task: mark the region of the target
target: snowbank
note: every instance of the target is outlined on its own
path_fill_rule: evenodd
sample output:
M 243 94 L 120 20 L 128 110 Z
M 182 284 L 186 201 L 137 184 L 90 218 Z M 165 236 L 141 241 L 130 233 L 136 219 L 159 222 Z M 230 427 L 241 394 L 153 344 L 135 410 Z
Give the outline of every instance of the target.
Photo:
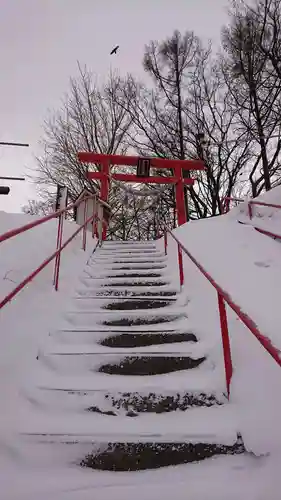
M 44 270 L 7 305 L 0 312 L 1 329 L 0 340 L 0 392 L 1 402 L 5 401 L 5 405 L 1 405 L 0 422 L 0 455 L 5 452 L 5 444 L 14 425 L 16 416 L 21 403 L 19 389 L 21 380 L 28 374 L 36 359 L 39 348 L 48 336 L 49 331 L 56 325 L 74 290 L 75 285 L 85 263 L 96 244 L 89 235 L 86 253 L 81 248 L 81 235 L 79 234 L 66 248 L 62 253 L 59 288 L 57 293 L 52 286 L 54 263 L 50 263 Z M 0 244 L 0 297 L 4 298 L 19 283 L 54 251 L 56 247 L 57 221 L 52 220 Z M 30 222 L 34 217 L 21 214 L 8 214 L 0 211 L 0 234 Z M 77 224 L 70 222 L 65 222 L 64 231 L 64 241 L 77 229 Z
M 281 322 L 280 298 L 281 294 L 281 246 L 276 241 L 259 233 L 251 226 L 239 224 L 238 220 L 243 208 L 239 206 L 227 215 L 216 218 L 191 222 L 175 230 L 176 236 L 214 279 L 258 326 L 262 334 L 268 337 L 277 348 L 281 350 L 280 326 Z M 280 385 L 281 381 L 281 369 L 232 311 L 227 306 L 234 371 L 231 388 L 231 402 L 236 409 L 242 434 L 248 449 L 258 454 L 269 453 L 278 454 L 281 448 L 281 431 L 280 427 L 281 409 Z M 184 262 L 186 279 L 185 292 L 190 300 L 190 306 L 194 308 L 194 317 L 203 330 L 210 330 L 210 335 L 214 335 L 214 330 L 220 331 L 217 303 L 217 292 L 202 275 L 198 278 L 200 272 L 195 270 L 195 265 L 184 255 Z M 276 202 L 279 195 L 272 189 L 272 200 L 269 193 L 266 194 L 267 202 Z M 192 290 L 188 287 L 192 282 Z M 221 359 L 217 354 L 217 362 Z
M 281 236 L 281 209 L 272 207 L 261 206 L 252 204 L 252 219 L 249 218 L 248 203 L 249 199 L 241 203 L 240 203 L 227 215 L 234 220 L 238 220 L 243 223 L 272 233 Z M 253 201 L 258 202 L 273 204 L 281 206 L 281 186 L 277 186 L 277 187 L 256 197 Z M 276 240 L 280 245 L 280 240 Z

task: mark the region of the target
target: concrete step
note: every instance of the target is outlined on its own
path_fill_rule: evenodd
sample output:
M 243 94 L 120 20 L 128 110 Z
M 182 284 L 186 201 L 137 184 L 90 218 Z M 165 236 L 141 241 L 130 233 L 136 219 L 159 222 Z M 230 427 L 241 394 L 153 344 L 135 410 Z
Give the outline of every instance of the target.
M 101 345 L 113 348 L 129 348 L 149 346 L 158 345 L 162 345 L 175 343 L 192 342 L 197 342 L 197 339 L 195 335 L 191 333 L 173 333 L 168 332 L 164 333 L 129 333 L 113 334 L 103 339 L 100 343 Z
M 179 411 L 192 411 L 192 409 L 215 406 L 220 406 L 228 402 L 226 396 L 222 394 L 215 394 L 211 392 L 191 392 L 162 389 L 152 390 L 143 387 L 141 392 L 133 391 L 122 392 L 117 390 L 112 391 L 108 390 L 101 391 L 97 390 L 71 390 L 56 388 L 41 388 L 25 389 L 24 394 L 29 401 L 35 401 L 37 406 L 43 410 L 56 408 L 56 411 L 65 412 L 68 414 L 72 412 L 78 413 L 89 412 L 111 416 L 122 416 L 137 417 L 142 414 L 153 413 L 158 414 Z
M 130 376 L 135 377 L 152 376 L 194 369 L 198 367 L 205 361 L 205 357 L 190 356 L 190 353 L 171 352 L 167 354 L 161 353 L 134 353 L 134 355 L 129 355 L 121 352 L 101 353 L 97 350 L 96 352 L 64 353 L 46 353 L 38 355 L 38 361 L 50 370 L 56 371 L 57 374 L 78 375 L 99 373 L 122 376 Z M 212 367 L 209 361 L 203 371 L 210 371 Z
M 99 257 L 99 255 L 94 254 L 94 256 L 89 260 L 89 264 L 103 264 L 107 265 L 112 264 L 148 264 L 146 265 L 154 264 L 158 264 L 167 263 L 167 258 L 165 255 L 149 256 L 144 257 L 142 256 L 137 257 L 135 256 L 127 257 L 120 255 L 121 256 L 115 255 L 111 255 L 107 257 Z
M 216 456 L 225 455 L 232 455 L 245 453 L 245 448 L 242 441 L 237 439 L 236 443 L 230 446 L 219 444 L 211 444 L 202 442 L 192 443 L 180 443 L 176 442 L 172 443 L 142 443 L 130 442 L 108 443 L 106 449 L 103 447 L 88 454 L 85 457 L 81 462 L 81 466 L 97 470 L 117 471 L 124 472 L 145 470 L 190 463 L 197 462 Z
M 83 344 L 89 348 L 92 348 L 94 344 L 97 344 L 113 348 L 131 348 L 157 345 L 158 347 L 173 343 L 176 346 L 178 342 L 191 342 L 196 343 L 197 339 L 195 335 L 184 331 L 180 332 L 176 330 L 159 330 L 158 328 L 154 330 L 150 329 L 146 331 L 134 328 L 134 331 L 123 329 L 114 329 L 104 328 L 103 330 L 99 329 L 87 329 L 83 330 L 69 329 L 56 330 L 50 333 L 50 337 L 59 343 L 64 345 L 65 350 L 65 343 L 75 349 L 77 345 Z
M 170 285 L 169 286 L 161 287 L 160 292 L 157 287 L 149 287 L 149 290 L 145 290 L 141 287 L 142 288 L 132 287 L 128 287 L 125 289 L 122 287 L 115 287 L 110 289 L 110 287 L 102 288 L 101 287 L 97 288 L 93 286 L 91 282 L 88 280 L 84 282 L 86 288 L 78 289 L 76 293 L 82 298 L 90 298 L 93 294 L 100 297 L 109 297 L 120 298 L 133 297 L 137 298 L 150 297 L 172 297 L 177 298 L 178 290 Z

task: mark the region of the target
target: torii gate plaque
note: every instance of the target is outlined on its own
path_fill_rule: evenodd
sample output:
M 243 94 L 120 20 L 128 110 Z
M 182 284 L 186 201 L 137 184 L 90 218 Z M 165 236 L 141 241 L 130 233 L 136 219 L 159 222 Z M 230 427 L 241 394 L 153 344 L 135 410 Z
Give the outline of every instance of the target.
M 195 171 L 198 170 L 205 170 L 205 164 L 200 160 L 189 160 L 167 159 L 156 157 L 149 158 L 145 157 L 100 154 L 89 152 L 80 152 L 78 155 L 79 160 L 84 163 L 93 163 L 101 165 L 100 171 L 90 172 L 87 173 L 87 179 L 93 179 L 100 180 L 101 184 L 100 194 L 100 198 L 107 202 L 108 200 L 110 178 L 119 181 L 138 183 L 165 184 L 175 184 L 176 207 L 177 211 L 178 225 L 181 225 L 188 221 L 185 209 L 184 192 L 184 185 L 194 185 L 195 179 L 183 177 L 183 170 Z M 113 165 L 136 166 L 137 170 L 136 174 L 128 174 L 116 173 L 110 174 L 110 167 Z M 150 176 L 150 168 L 162 169 L 163 168 L 173 171 L 173 175 L 165 177 L 159 176 Z

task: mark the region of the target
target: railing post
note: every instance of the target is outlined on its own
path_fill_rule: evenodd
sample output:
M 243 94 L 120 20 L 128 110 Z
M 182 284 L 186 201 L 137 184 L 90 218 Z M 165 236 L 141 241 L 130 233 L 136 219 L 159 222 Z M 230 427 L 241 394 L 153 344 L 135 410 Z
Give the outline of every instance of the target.
M 104 241 L 106 240 L 107 230 L 107 225 L 105 219 L 104 212 L 105 214 L 105 208 L 102 204 L 101 216 L 102 220 L 102 241 Z
M 100 247 L 102 243 L 103 231 L 103 223 L 102 219 L 103 215 L 103 208 L 101 204 L 99 204 L 98 207 L 98 220 L 97 224 L 98 230 L 98 237 L 99 245 Z
M 95 235 L 96 221 L 97 200 L 97 197 L 95 196 L 93 200 L 93 213 L 92 230 L 92 236 L 94 239 Z
M 221 331 L 223 348 L 226 383 L 228 399 L 230 394 L 230 384 L 232 376 L 233 370 L 231 355 L 231 350 L 229 336 L 227 316 L 225 304 L 224 299 L 218 291 L 218 301 L 220 320 Z
M 82 248 L 85 252 L 86 248 L 87 232 L 86 222 L 87 220 L 87 212 L 88 204 L 88 200 L 84 200 L 84 210 L 83 221 L 84 225 L 83 230 L 83 234 L 82 241 L 83 239 Z
M 57 250 L 61 247 L 62 243 L 63 230 L 64 212 L 59 215 L 58 221 L 57 242 L 56 246 L 56 250 Z M 61 252 L 60 252 L 56 255 L 54 273 L 54 278 L 53 283 L 54 281 L 55 290 L 58 291 L 59 276 L 60 268 Z
M 164 245 L 165 255 L 167 255 L 167 248 L 168 244 L 167 231 L 165 227 L 164 229 Z
M 178 259 L 179 269 L 180 285 L 181 289 L 183 285 L 184 283 L 184 276 L 183 265 L 182 250 L 180 245 L 178 242 Z
M 252 219 L 253 213 L 252 209 L 252 205 L 251 201 L 249 202 L 248 203 L 248 214 L 250 219 Z

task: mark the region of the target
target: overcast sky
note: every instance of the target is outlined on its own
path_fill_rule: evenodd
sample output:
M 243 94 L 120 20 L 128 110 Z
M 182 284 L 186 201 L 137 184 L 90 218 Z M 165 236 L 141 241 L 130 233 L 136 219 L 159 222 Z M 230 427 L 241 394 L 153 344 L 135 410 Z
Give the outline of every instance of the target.
M 222 25 L 226 21 L 228 0 L 0 0 L 0 52 L 1 68 L 0 91 L 0 141 L 11 141 L 26 142 L 30 144 L 29 149 L 0 146 L 0 175 L 25 175 L 28 168 L 35 168 L 34 155 L 40 153 L 38 142 L 42 133 L 42 125 L 49 109 L 54 109 L 59 106 L 61 98 L 68 88 L 69 77 L 77 75 L 77 60 L 85 64 L 102 79 L 106 78 L 111 68 L 125 74 L 130 72 L 142 77 L 142 58 L 144 45 L 153 39 L 161 40 L 172 34 L 175 28 L 181 31 L 192 30 L 206 40 L 211 39 L 218 45 Z M 0 196 L 0 210 L 19 212 L 23 204 L 30 198 L 37 197 L 33 186 L 27 182 L 12 182 L 10 196 Z M 119 43 L 121 49 L 116 56 L 109 56 L 110 49 Z

